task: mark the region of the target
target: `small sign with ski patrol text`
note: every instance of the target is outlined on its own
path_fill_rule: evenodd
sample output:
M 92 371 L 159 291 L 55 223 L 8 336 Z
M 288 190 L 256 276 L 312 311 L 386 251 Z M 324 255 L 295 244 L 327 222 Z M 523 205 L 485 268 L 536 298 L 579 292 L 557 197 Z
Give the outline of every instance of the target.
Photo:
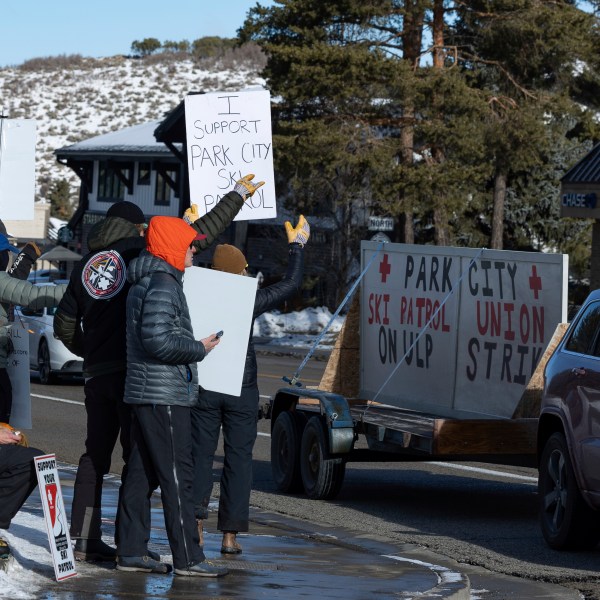
M 62 496 L 55 454 L 34 457 L 35 466 L 47 529 L 50 548 L 54 565 L 56 580 L 61 581 L 77 575 L 68 527 L 67 517 Z
M 560 254 L 412 245 L 404 244 L 362 242 L 362 265 L 373 261 L 362 282 L 361 305 L 361 397 L 408 409 L 456 418 L 511 418 L 519 400 L 558 324 L 566 320 L 568 256 Z

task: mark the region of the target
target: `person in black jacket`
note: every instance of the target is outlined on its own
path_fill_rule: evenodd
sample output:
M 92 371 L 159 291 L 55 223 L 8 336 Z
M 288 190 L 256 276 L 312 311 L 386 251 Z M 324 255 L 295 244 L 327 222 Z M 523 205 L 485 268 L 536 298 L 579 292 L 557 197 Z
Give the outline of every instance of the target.
M 69 350 L 84 359 L 85 403 L 87 418 L 87 433 L 84 453 L 80 458 L 74 488 L 71 516 L 70 536 L 75 540 L 75 559 L 93 561 L 115 560 L 116 550 L 102 541 L 101 524 L 101 504 L 103 477 L 109 472 L 112 454 L 119 434 L 125 463 L 121 479 L 127 476 L 127 463 L 130 452 L 130 409 L 123 401 L 126 372 L 126 300 L 130 285 L 126 276 L 128 264 L 145 248 L 145 216 L 139 207 L 129 201 L 119 201 L 112 205 L 105 218 L 93 226 L 88 237 L 89 252 L 73 269 L 67 290 L 54 316 L 54 332 Z M 245 202 L 263 182 L 256 184 L 252 181 L 254 175 L 250 174 L 239 180 L 233 189 L 207 214 L 199 219 L 195 205 L 186 211 L 183 219 L 201 234 L 202 239 L 194 242 L 196 249 L 204 250 L 222 233 L 239 211 Z
M 223 430 L 224 460 L 221 478 L 217 528 L 223 532 L 221 554 L 238 554 L 243 551 L 235 536 L 239 531 L 248 531 L 249 502 L 252 479 L 252 453 L 257 434 L 259 392 L 257 384 L 257 366 L 251 328 L 240 397 L 201 389 L 198 405 L 192 409 L 194 469 L 194 504 L 200 544 L 203 545 L 203 522 L 208 516 L 208 507 L 212 490 L 212 467 L 221 426 Z M 301 215 L 296 229 L 287 221 L 285 225 L 289 244 L 289 260 L 286 274 L 282 281 L 256 291 L 253 319 L 264 312 L 272 309 L 294 296 L 301 288 L 303 269 L 303 248 L 310 236 L 310 226 Z M 224 244 L 216 247 L 211 268 L 235 274 L 246 275 L 247 264 L 244 255 L 236 247 Z

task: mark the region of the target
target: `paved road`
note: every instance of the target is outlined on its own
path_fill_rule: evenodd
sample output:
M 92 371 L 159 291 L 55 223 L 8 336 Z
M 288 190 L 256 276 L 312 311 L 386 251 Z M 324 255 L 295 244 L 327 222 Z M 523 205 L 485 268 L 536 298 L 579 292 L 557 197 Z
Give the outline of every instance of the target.
M 558 553 L 548 549 L 541 538 L 537 522 L 536 471 L 529 469 L 477 464 L 397 463 L 349 464 L 344 485 L 339 496 L 333 501 L 313 501 L 303 497 L 276 494 L 270 475 L 270 422 L 261 420 L 255 452 L 252 505 L 326 526 L 343 527 L 377 536 L 394 543 L 419 544 L 467 566 L 476 565 L 492 571 L 534 580 L 539 579 L 584 591 L 586 600 L 600 600 L 599 552 L 575 553 Z M 83 424 L 82 390 L 80 385 L 68 384 L 49 388 L 32 385 L 34 424 L 33 442 L 56 453 L 68 462 L 76 462 L 83 443 Z M 302 357 L 260 356 L 259 363 L 261 392 L 268 396 L 281 386 L 281 376 L 293 374 Z M 311 361 L 303 372 L 306 385 L 317 383 L 326 363 Z M 470 574 L 473 589 L 478 589 L 478 581 L 485 581 L 475 572 Z M 222 462 L 220 452 L 215 464 L 215 480 Z M 501 598 L 488 591 L 481 598 Z M 115 458 L 113 468 L 118 471 L 120 464 Z M 43 396 L 61 397 L 60 402 Z

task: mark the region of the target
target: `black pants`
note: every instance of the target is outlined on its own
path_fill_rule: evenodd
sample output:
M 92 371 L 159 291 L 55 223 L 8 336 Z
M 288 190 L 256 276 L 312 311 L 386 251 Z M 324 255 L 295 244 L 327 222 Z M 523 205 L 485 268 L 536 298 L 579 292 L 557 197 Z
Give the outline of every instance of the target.
M 0 368 L 0 422 L 9 423 L 12 409 L 12 385 L 6 368 Z
M 147 546 L 150 535 L 150 498 L 156 487 L 160 485 L 166 530 L 173 557 L 173 565 L 178 570 L 204 560 L 204 554 L 199 545 L 198 533 L 194 516 L 192 490 L 194 472 L 193 468 L 190 407 L 180 406 L 151 405 L 132 405 L 132 446 L 127 477 L 122 484 L 117 527 L 118 545 L 118 556 L 142 556 L 147 554 Z
M 12 519 L 37 485 L 37 478 L 33 461 L 34 457 L 46 454 L 35 448 L 6 444 L 1 444 L 0 449 L 0 529 L 8 529 Z
M 194 449 L 194 507 L 196 519 L 206 519 L 208 515 L 208 507 L 213 485 L 212 467 L 221 427 L 223 427 L 224 461 L 220 483 L 220 495 L 217 526 L 220 531 L 248 531 L 249 519 L 249 503 L 252 480 L 252 453 L 257 434 L 258 405 L 259 397 L 258 387 L 243 388 L 240 397 L 215 392 L 201 391 L 198 407 L 192 408 L 192 417 Z
M 103 478 L 109 471 L 113 452 L 119 432 L 125 465 L 122 474 L 122 480 L 126 479 L 130 444 L 131 408 L 123 402 L 124 387 L 126 372 L 122 371 L 89 379 L 85 384 L 85 404 L 87 416 L 87 435 L 85 445 L 86 451 L 80 458 L 74 487 L 72 508 L 70 533 L 72 538 L 101 539 L 101 505 Z

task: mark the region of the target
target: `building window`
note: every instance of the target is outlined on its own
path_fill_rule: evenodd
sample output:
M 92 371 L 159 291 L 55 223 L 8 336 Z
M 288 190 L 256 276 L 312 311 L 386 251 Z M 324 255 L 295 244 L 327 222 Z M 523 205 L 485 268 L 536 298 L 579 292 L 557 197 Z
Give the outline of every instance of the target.
M 160 206 L 170 206 L 171 192 L 178 188 L 178 181 L 179 171 L 175 169 L 162 169 L 157 171 L 155 201 L 155 205 Z
M 116 171 L 105 161 L 100 161 L 99 166 L 98 191 L 97 200 L 100 202 L 112 202 L 124 199 L 125 186 L 121 180 L 117 175 Z M 129 170 L 124 168 L 124 173 L 127 174 Z
M 138 173 L 137 184 L 145 186 L 150 185 L 151 166 L 151 162 L 140 162 L 138 168 Z

